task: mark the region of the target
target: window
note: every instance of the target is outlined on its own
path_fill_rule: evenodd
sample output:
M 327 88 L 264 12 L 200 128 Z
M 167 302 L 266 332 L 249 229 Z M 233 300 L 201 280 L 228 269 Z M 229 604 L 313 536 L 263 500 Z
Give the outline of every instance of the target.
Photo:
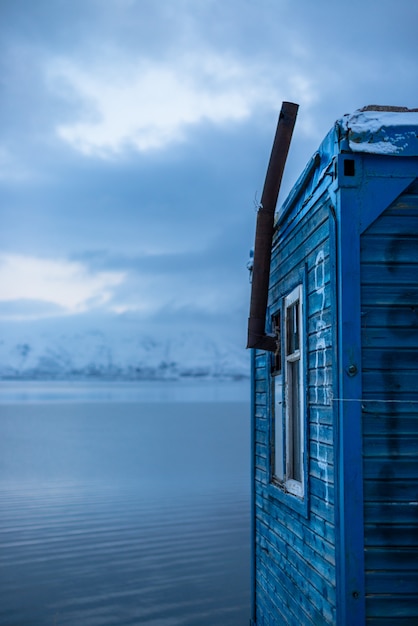
M 285 361 L 286 416 L 286 488 L 291 492 L 297 495 L 303 496 L 303 396 L 302 329 L 302 310 L 301 287 L 300 285 L 285 298 L 285 342 L 286 348 Z
M 282 364 L 281 333 L 281 314 L 280 311 L 273 316 L 273 331 L 277 337 L 277 350 L 272 356 L 272 373 L 273 379 L 272 390 L 273 412 L 275 416 L 274 431 L 274 445 L 273 474 L 276 479 L 282 482 L 284 478 L 284 460 L 283 437 L 284 433 L 283 428 L 283 409 L 282 411 L 283 397 Z
M 274 424 L 274 441 L 273 474 L 274 479 L 283 485 L 287 491 L 302 498 L 304 491 L 304 398 L 303 377 L 304 339 L 302 309 L 302 286 L 300 285 L 284 298 L 284 323 L 282 328 L 280 314 L 276 314 L 273 318 L 273 325 L 279 337 L 283 336 L 283 342 L 279 339 L 279 348 L 272 358 L 272 389 Z M 284 353 L 282 357 L 281 348 L 283 343 Z
M 273 332 L 277 338 L 277 346 L 276 351 L 273 356 L 272 371 L 273 375 L 281 374 L 282 366 L 281 343 L 281 312 L 279 311 L 274 315 L 272 320 Z

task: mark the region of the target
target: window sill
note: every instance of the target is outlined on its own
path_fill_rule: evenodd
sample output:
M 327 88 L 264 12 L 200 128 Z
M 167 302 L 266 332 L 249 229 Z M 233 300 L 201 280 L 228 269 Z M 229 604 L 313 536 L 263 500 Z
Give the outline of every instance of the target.
M 286 483 L 281 483 L 275 480 L 274 480 L 269 484 L 268 491 L 268 496 L 270 500 L 276 501 L 294 511 L 308 520 L 309 516 L 308 499 L 306 493 L 306 484 L 304 494 L 299 495 L 287 489 Z

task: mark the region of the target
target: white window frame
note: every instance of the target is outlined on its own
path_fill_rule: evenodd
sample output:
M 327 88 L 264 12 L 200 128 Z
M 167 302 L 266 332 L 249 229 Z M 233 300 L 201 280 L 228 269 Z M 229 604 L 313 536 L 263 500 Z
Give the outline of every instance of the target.
M 304 497 L 304 467 L 305 463 L 304 454 L 304 442 L 305 438 L 304 427 L 305 394 L 304 387 L 304 351 L 305 336 L 303 322 L 303 295 L 302 284 L 299 284 L 294 290 L 285 297 L 284 308 L 284 376 L 286 406 L 285 410 L 286 450 L 286 468 L 285 487 L 287 491 L 299 497 Z M 297 417 L 299 421 L 299 446 L 300 480 L 296 480 L 292 475 L 293 471 L 293 460 L 292 456 L 294 448 L 293 433 L 293 425 L 295 421 L 292 404 L 292 384 L 298 385 L 298 398 Z M 288 313 L 290 308 L 298 302 L 298 317 L 299 347 L 288 355 Z M 292 371 L 294 362 L 299 362 L 299 374 L 296 383 L 292 380 Z

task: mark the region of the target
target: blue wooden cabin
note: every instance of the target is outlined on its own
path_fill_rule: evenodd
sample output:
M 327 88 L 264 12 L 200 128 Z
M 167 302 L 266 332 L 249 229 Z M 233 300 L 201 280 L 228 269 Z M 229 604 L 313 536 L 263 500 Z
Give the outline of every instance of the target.
M 366 107 L 337 121 L 275 216 L 266 319 L 267 331 L 277 339 L 276 350 L 253 349 L 252 388 L 253 605 L 251 624 L 255 626 L 293 625 L 410 626 L 418 623 L 418 159 L 418 112 L 390 107 Z

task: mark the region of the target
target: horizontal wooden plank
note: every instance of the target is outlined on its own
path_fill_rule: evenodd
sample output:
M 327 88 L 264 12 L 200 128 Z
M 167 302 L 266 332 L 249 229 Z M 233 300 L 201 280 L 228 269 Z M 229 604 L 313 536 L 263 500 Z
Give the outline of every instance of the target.
M 333 392 L 331 382 L 328 384 L 321 384 L 310 385 L 308 388 L 308 406 L 314 410 L 325 408 L 330 408 L 333 403 Z
M 368 616 L 367 619 L 367 626 L 394 626 L 394 622 L 392 617 L 380 616 L 376 617 L 372 617 Z M 411 622 L 411 618 L 407 616 L 405 617 L 397 616 L 396 621 L 396 626 L 415 626 L 418 624 L 418 620 L 415 622 Z
M 295 280 L 295 269 L 300 269 L 303 277 L 305 264 L 308 266 L 308 284 L 304 286 L 310 298 L 316 292 L 316 297 L 320 299 L 317 306 L 321 307 L 323 299 L 319 291 L 323 284 L 329 284 L 330 280 L 330 272 L 327 249 L 329 245 L 327 238 L 327 233 L 320 234 L 317 230 L 312 236 L 308 242 L 303 242 L 299 241 L 290 243 L 296 243 L 297 247 L 291 247 L 289 243 L 282 248 L 278 256 L 272 256 L 271 267 L 269 301 L 270 305 L 278 301 L 284 296 L 293 288 Z M 314 269 L 318 264 L 318 254 L 324 257 L 324 261 L 321 260 L 319 271 Z M 325 306 L 329 306 L 329 302 Z
M 417 215 L 418 211 L 417 212 L 418 203 L 417 194 L 415 193 L 405 191 L 385 212 L 385 217 L 394 216 L 402 216 L 406 218 L 410 217 L 412 213 L 412 215 Z
M 255 410 L 255 414 L 256 428 L 260 429 L 261 430 L 265 430 L 268 428 L 269 420 L 267 417 L 267 407 L 264 405 L 256 405 Z
M 276 579 L 275 572 L 278 570 L 286 570 L 289 574 L 293 572 L 293 580 L 300 585 L 307 597 L 318 604 L 323 604 L 320 600 L 315 598 L 319 591 L 326 601 L 335 604 L 335 575 L 332 583 L 320 572 L 315 568 L 315 562 L 309 561 L 292 551 L 291 545 L 281 542 L 280 538 L 270 536 L 269 532 L 260 531 L 257 535 L 256 553 L 260 562 L 264 564 L 264 569 L 268 569 L 272 574 L 271 578 Z M 335 573 L 333 568 L 330 570 Z
M 263 497 L 257 494 L 256 499 L 257 511 L 261 511 L 265 517 L 263 519 L 267 522 L 270 518 L 270 524 L 274 532 L 281 536 L 286 540 L 286 536 L 293 537 L 298 537 L 301 542 L 306 542 L 310 544 L 311 548 L 317 549 L 322 558 L 325 544 L 322 544 L 322 540 L 326 541 L 326 547 L 325 554 L 330 553 L 331 563 L 335 562 L 334 552 L 335 538 L 334 526 L 322 518 L 312 513 L 309 518 L 301 518 L 294 509 L 286 507 L 283 503 L 273 500 L 266 492 Z M 294 496 L 288 495 L 289 499 Z
M 413 284 L 418 272 L 418 263 L 390 264 L 370 264 L 362 263 L 361 268 L 361 282 L 363 289 L 366 289 L 368 285 L 372 285 L 377 282 L 389 285 L 394 284 L 396 285 Z
M 402 306 L 406 306 L 409 304 L 414 307 L 418 301 L 418 288 L 415 281 L 408 285 L 388 284 L 387 285 L 378 283 L 365 286 L 361 290 L 361 297 L 362 307 L 366 308 L 372 306 L 393 306 L 393 303 L 397 303 Z
M 409 302 L 400 302 L 392 299 L 392 302 L 380 305 L 377 304 L 374 306 L 370 304 L 366 306 L 362 304 L 361 316 L 362 320 L 362 326 L 366 328 L 370 327 L 385 328 L 389 322 L 391 328 L 406 327 L 412 327 L 418 325 L 418 308 Z
M 411 502 L 365 502 L 364 513 L 366 523 L 380 523 L 384 524 L 395 523 L 402 525 L 403 524 L 418 524 L 418 502 L 411 501 Z
M 315 606 L 310 603 L 303 593 L 300 588 L 290 577 L 286 576 L 286 570 L 273 571 L 264 560 L 256 558 L 257 575 L 263 576 L 265 580 L 264 584 L 269 597 L 275 599 L 275 603 L 281 606 L 281 612 L 285 617 L 285 623 L 293 624 L 302 623 L 308 625 L 322 623 L 318 620 L 323 620 L 323 617 Z M 276 623 L 276 618 L 274 615 L 272 624 Z M 270 617 L 273 609 L 273 607 L 270 611 Z
M 331 283 L 333 269 L 333 261 L 329 254 L 329 241 L 325 241 L 314 249 L 309 249 L 309 255 L 305 253 L 308 270 L 306 292 L 310 300 L 317 303 L 312 308 L 312 310 L 319 310 L 324 307 L 326 301 L 325 287 Z
M 256 508 L 262 512 L 269 512 L 269 505 L 270 499 L 269 495 L 271 486 L 270 483 L 257 483 L 255 491 L 255 504 Z
M 317 250 L 322 251 L 325 242 L 321 242 L 318 249 L 310 247 L 306 248 L 303 244 L 299 244 L 297 250 L 285 257 L 286 250 L 282 250 L 282 261 L 275 264 L 273 259 L 270 277 L 269 304 L 278 301 L 293 288 L 295 280 L 295 270 L 301 270 L 300 278 L 304 277 L 305 265 L 311 265 L 315 263 L 317 255 Z M 308 283 L 305 287 L 306 293 L 311 295 L 316 288 L 314 282 Z M 311 251 L 309 256 L 305 255 L 308 248 Z M 329 276 L 324 280 L 329 283 Z M 314 276 L 311 280 L 314 281 Z
M 367 235 L 381 235 L 392 234 L 393 236 L 397 236 L 410 233 L 418 233 L 418 216 L 414 210 L 410 211 L 389 211 L 383 216 L 374 222 L 366 231 Z
M 267 400 L 266 393 L 256 393 L 255 396 L 255 401 L 256 405 L 261 405 L 265 406 Z
M 328 240 L 322 238 L 315 241 L 309 241 L 307 245 L 302 242 L 297 242 L 297 248 L 291 251 L 286 247 L 280 252 L 280 257 L 272 258 L 270 281 L 270 288 L 277 289 L 280 296 L 286 295 L 286 287 L 291 279 L 292 274 L 297 267 L 307 267 L 307 281 L 305 284 L 305 293 L 310 298 L 321 295 L 323 286 L 330 283 L 332 268 L 328 250 L 329 246 Z M 322 296 L 318 306 L 321 307 L 323 300 Z
M 317 310 L 314 310 L 311 306 L 312 302 L 308 300 L 308 335 L 322 333 L 326 329 L 332 328 L 334 320 L 334 317 L 332 309 L 330 306 L 323 309 L 319 306 Z M 315 301 L 318 305 L 318 301 L 316 298 Z
M 328 521 L 321 517 L 318 517 L 311 509 L 309 519 L 309 526 L 312 530 L 314 532 L 325 539 L 331 545 L 335 546 L 336 542 L 336 532 L 334 524 Z
M 266 362 L 266 352 L 264 351 L 262 352 L 257 350 L 256 353 L 255 366 L 255 370 L 258 375 L 262 375 L 263 369 L 265 368 Z
M 267 457 L 267 445 L 259 443 L 255 443 L 255 451 L 256 457 L 259 457 L 264 460 L 264 467 L 265 465 L 265 461 Z
M 255 470 L 255 481 L 254 486 L 256 491 L 260 489 L 263 485 L 267 485 L 268 483 L 268 478 L 267 474 L 265 470 L 262 470 L 256 467 Z
M 257 428 L 254 433 L 254 438 L 255 442 L 261 444 L 268 445 L 268 434 L 265 430 L 261 430 Z
M 366 610 L 367 616 L 374 617 L 385 617 L 392 616 L 393 620 L 399 617 L 409 617 L 411 626 L 418 623 L 418 609 L 417 596 L 416 592 L 412 594 L 384 595 L 367 595 L 366 600 Z M 393 625 L 397 626 L 397 621 L 393 621 Z
M 325 482 L 314 477 L 310 477 L 309 486 L 311 495 L 323 500 L 326 506 L 332 505 L 334 501 L 334 486 Z
M 319 387 L 312 387 L 314 386 L 308 388 L 308 402 L 309 410 L 312 411 L 331 409 L 335 402 L 333 399 L 333 392 L 331 386 Z
M 381 571 L 368 573 L 366 587 L 367 594 L 392 594 L 396 593 L 405 594 L 418 593 L 418 570 L 414 571 L 408 570 L 410 571 Z
M 363 455 L 366 457 L 378 457 L 384 455 L 388 461 L 394 460 L 401 457 L 409 457 L 412 463 L 418 452 L 418 437 L 414 436 L 365 436 L 363 439 Z
M 256 379 L 255 382 L 255 390 L 257 394 L 260 393 L 266 393 L 267 389 L 267 382 L 265 378 L 261 379 Z
M 397 328 L 396 331 L 390 328 L 376 328 L 372 327 L 364 328 L 362 333 L 365 348 L 379 348 L 386 351 L 404 349 L 410 350 L 418 347 L 418 325 L 417 327 L 403 328 Z M 402 364 L 400 357 L 398 356 L 397 363 Z M 396 354 L 392 354 L 392 358 L 394 358 Z M 390 354 L 386 356 L 391 356 Z
M 271 582 L 266 577 L 263 572 L 258 571 L 255 583 L 256 601 L 256 623 L 261 624 L 273 624 L 288 621 L 287 614 L 287 607 L 281 602 L 277 602 L 280 598 L 280 594 L 278 593 L 277 586 L 271 584 Z
M 404 401 L 418 399 L 418 370 L 395 370 L 381 370 L 363 371 L 362 378 L 363 388 L 372 394 L 375 390 L 375 398 L 379 397 L 380 399 L 389 401 L 394 400 Z
M 255 407 L 255 413 L 256 419 L 261 423 L 256 425 L 258 426 L 256 427 L 263 428 L 262 422 L 266 424 L 267 424 L 267 409 L 266 405 L 262 405 L 258 404 Z
M 275 533 L 269 524 L 260 521 L 257 527 L 257 544 L 256 551 L 274 574 L 277 570 L 292 571 L 294 580 L 299 582 L 307 592 L 312 594 L 316 605 L 321 604 L 321 600 L 317 596 L 318 592 L 329 601 L 335 602 L 335 562 L 324 560 L 322 555 L 309 544 L 302 541 L 297 537 L 290 541 Z M 327 545 L 323 543 L 323 549 L 328 553 Z
M 363 262 L 369 264 L 374 263 L 378 264 L 383 262 L 389 265 L 416 262 L 418 261 L 417 241 L 417 236 L 412 233 L 407 233 L 394 238 L 393 233 L 389 233 L 369 236 L 363 236 L 361 240 L 361 257 Z
M 303 219 L 298 221 L 297 225 L 293 228 L 291 234 L 286 226 L 276 232 L 273 238 L 272 255 L 272 267 L 276 267 L 277 265 L 286 261 L 290 256 L 294 256 L 297 265 L 306 255 L 306 250 L 313 250 L 318 246 L 323 246 L 325 242 L 329 242 L 329 216 L 328 209 L 323 206 L 317 205 L 314 210 L 306 215 Z
M 415 477 L 418 481 L 418 468 L 411 462 L 411 457 L 401 457 L 390 461 L 389 465 L 387 460 L 383 458 L 369 458 L 365 457 L 363 465 L 363 475 L 365 479 L 378 479 L 380 478 L 389 472 L 398 479 L 412 479 Z M 388 465 L 390 466 L 388 471 Z
M 334 546 L 326 541 L 324 538 L 314 533 L 308 527 L 302 526 L 306 534 L 302 537 L 295 531 L 303 529 L 296 523 L 292 528 L 278 523 L 272 523 L 271 516 L 257 505 L 256 510 L 257 540 L 259 543 L 266 539 L 276 546 L 281 553 L 286 555 L 294 561 L 306 559 L 312 568 L 333 585 L 335 581 L 335 555 Z
M 417 525 L 415 524 L 408 525 L 404 524 L 397 524 L 395 520 L 393 524 L 388 523 L 368 524 L 365 525 L 365 542 L 368 547 L 374 547 L 381 546 L 387 548 L 389 545 L 391 548 L 408 547 L 417 545 Z
M 396 398 L 392 401 L 383 399 L 373 398 L 377 393 L 373 390 L 370 393 L 364 390 L 361 402 L 362 411 L 364 420 L 367 415 L 386 416 L 386 417 L 399 416 L 410 417 L 414 419 L 418 413 L 418 400 L 403 400 L 400 397 L 401 402 L 397 401 Z
M 320 337 L 317 333 L 308 335 L 308 347 L 307 345 L 308 352 L 317 352 L 319 348 L 321 351 L 324 347 L 328 348 L 332 348 L 333 343 L 333 329 L 330 327 L 325 327 L 322 331 Z
M 295 218 L 281 223 L 279 228 L 276 231 L 273 240 L 273 249 L 280 246 L 288 239 L 293 239 L 294 237 L 305 240 L 307 232 L 308 234 L 317 228 L 323 223 L 329 219 L 330 208 L 330 204 L 326 203 L 321 200 L 312 205 L 309 211 L 305 213 L 302 219 Z
M 256 349 L 258 350 L 255 350 L 255 361 L 256 367 L 263 367 L 266 356 L 266 355 L 265 351 L 260 350 Z
M 381 547 L 365 548 L 365 568 L 366 572 L 381 571 L 405 571 L 412 570 L 416 572 L 418 560 L 418 546 L 409 546 L 411 547 L 393 548 L 389 546 Z
M 261 445 L 267 448 L 268 444 L 268 439 L 266 435 L 266 434 L 259 430 L 258 429 L 255 433 L 254 437 L 255 445 L 257 446 Z
M 309 435 L 310 441 L 314 444 L 326 444 L 332 447 L 334 440 L 334 435 L 332 426 L 315 423 L 310 422 Z
M 377 435 L 384 436 L 387 434 L 392 434 L 398 436 L 414 435 L 418 436 L 418 414 L 411 414 L 404 416 L 403 412 L 396 414 L 393 410 L 389 416 L 381 412 L 373 414 L 367 413 L 363 411 L 363 433 L 366 435 Z M 394 408 L 396 409 L 397 405 L 395 403 Z
M 370 406 L 376 407 L 376 412 L 379 411 L 383 414 L 390 415 L 399 415 L 413 413 L 417 413 L 418 399 L 418 391 L 414 386 L 409 388 L 396 388 L 396 382 L 392 386 L 384 389 L 376 387 L 368 389 L 363 384 L 363 397 L 359 402 L 363 413 L 371 413 Z
M 276 246 L 276 240 L 274 240 L 272 251 L 271 262 L 272 276 L 277 274 L 283 277 L 289 274 L 294 267 L 299 265 L 311 257 L 308 267 L 312 267 L 316 262 L 316 258 L 319 251 L 323 257 L 329 257 L 329 229 L 327 220 L 323 221 L 317 220 L 315 216 L 304 221 L 299 229 L 299 234 L 283 239 Z
M 261 456 L 256 454 L 254 457 L 254 462 L 256 470 L 256 471 L 260 471 L 266 473 L 268 468 L 267 469 L 266 457 L 265 455 Z
M 334 451 L 333 446 L 321 443 L 318 444 L 318 442 L 310 440 L 309 445 L 309 456 L 320 461 L 325 462 L 332 465 L 334 464 Z
M 311 405 L 309 407 L 309 420 L 311 424 L 322 424 L 326 425 L 333 426 L 334 422 L 334 413 L 332 405 L 323 406 L 321 405 L 317 406 Z
M 314 534 L 324 539 L 331 546 L 335 546 L 335 531 L 333 523 L 325 519 L 312 510 L 308 519 L 300 517 L 294 509 L 286 507 L 283 503 L 272 499 L 269 493 L 269 489 L 264 489 L 256 493 L 256 506 L 258 511 L 265 515 L 265 520 L 270 519 L 270 523 L 279 524 L 288 530 L 292 535 L 296 535 L 303 541 L 310 538 Z M 325 505 L 321 502 L 321 506 Z
M 381 371 L 390 370 L 394 370 L 394 360 L 396 360 L 396 369 L 407 370 L 413 370 L 418 371 L 418 354 L 416 349 L 412 346 L 407 349 L 403 349 L 400 357 L 397 351 L 393 352 L 389 355 L 384 351 L 378 347 L 368 347 L 366 343 L 368 332 L 365 332 L 363 340 L 362 361 L 362 371 L 376 370 Z M 376 334 L 385 332 L 381 327 L 380 330 L 375 329 Z
M 331 389 L 333 377 L 332 376 L 332 369 L 330 365 L 326 367 L 319 367 L 313 368 L 308 370 L 308 385 L 314 390 L 318 387 L 327 387 L 329 391 Z M 324 350 L 317 353 L 319 361 L 323 356 L 325 357 Z
M 418 502 L 418 481 L 416 476 L 412 479 L 395 479 L 393 476 L 393 471 L 390 463 L 387 463 L 387 476 L 385 480 L 383 474 L 380 480 L 368 479 L 364 481 L 364 497 L 365 501 L 382 502 Z M 415 468 L 415 475 L 417 472 L 417 468 Z
M 309 470 L 310 476 L 314 477 L 324 482 L 328 482 L 330 484 L 334 485 L 334 467 L 331 465 L 315 459 L 310 459 Z
M 262 573 L 265 579 L 269 581 L 267 586 L 268 588 L 269 601 L 264 600 L 268 613 L 263 615 L 258 619 L 257 624 L 277 624 L 281 623 L 285 624 L 294 625 L 302 623 L 308 626 L 318 624 L 330 625 L 334 623 L 335 615 L 335 609 L 328 604 L 324 598 L 321 602 L 321 607 L 319 608 L 313 604 L 313 593 L 308 593 L 310 589 L 305 590 L 303 586 L 290 579 L 289 567 L 279 570 L 277 577 L 274 572 L 267 565 Z M 257 569 L 262 570 L 263 562 L 257 561 Z M 275 612 L 274 608 L 275 604 L 280 605 L 280 610 Z M 278 621 L 281 614 L 283 621 Z M 272 597 L 275 602 L 272 602 Z
M 332 525 L 335 525 L 335 513 L 334 508 L 332 503 L 326 503 L 323 499 L 316 496 L 310 493 L 310 510 L 318 517 L 326 521 Z

